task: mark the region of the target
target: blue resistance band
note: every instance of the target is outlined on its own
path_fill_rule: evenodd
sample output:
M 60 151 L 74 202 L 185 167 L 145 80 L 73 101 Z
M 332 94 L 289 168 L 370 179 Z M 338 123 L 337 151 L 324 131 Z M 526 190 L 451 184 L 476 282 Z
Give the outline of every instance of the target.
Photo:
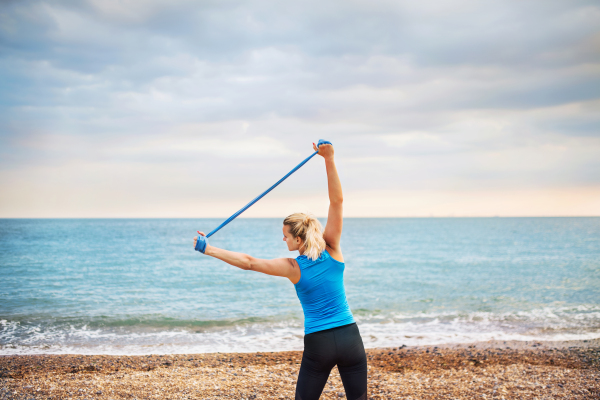
M 229 223 L 241 214 L 271 191 L 291 175 L 305 164 L 319 152 L 317 151 L 311 155 L 295 167 L 281 179 L 268 189 L 231 216 L 212 231 L 206 236 L 199 235 L 196 243 L 195 250 L 199 251 L 204 253 L 206 248 L 207 243 L 207 239 Z M 317 145 L 317 147 L 323 144 L 331 144 L 331 142 L 321 139 L 320 139 Z

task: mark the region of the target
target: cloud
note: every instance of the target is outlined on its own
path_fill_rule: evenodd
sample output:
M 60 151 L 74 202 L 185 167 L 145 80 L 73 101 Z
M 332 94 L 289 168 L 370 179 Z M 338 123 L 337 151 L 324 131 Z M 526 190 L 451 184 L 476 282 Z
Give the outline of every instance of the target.
M 461 0 L 435 2 L 381 1 L 287 2 L 241 1 L 198 2 L 186 1 L 28 1 L 0 4 L 0 166 L 0 184 L 10 192 L 0 198 L 0 216 L 28 215 L 18 204 L 30 204 L 38 215 L 53 215 L 53 209 L 31 193 L 78 199 L 79 215 L 92 214 L 102 205 L 85 206 L 101 192 L 118 200 L 108 209 L 126 216 L 141 198 L 147 198 L 147 215 L 161 215 L 161 204 L 188 196 L 199 196 L 208 202 L 244 201 L 308 155 L 312 142 L 323 136 L 335 142 L 345 187 L 356 193 L 388 193 L 390 203 L 402 189 L 427 194 L 439 190 L 471 193 L 476 190 L 576 190 L 581 196 L 600 186 L 600 131 L 600 6 L 594 1 L 481 2 Z M 281 190 L 282 199 L 326 189 L 316 162 Z M 201 180 L 203 191 L 190 190 L 185 182 Z M 557 214 L 574 212 L 555 204 Z M 489 214 L 503 213 L 490 207 Z M 121 195 L 135 189 L 137 195 Z

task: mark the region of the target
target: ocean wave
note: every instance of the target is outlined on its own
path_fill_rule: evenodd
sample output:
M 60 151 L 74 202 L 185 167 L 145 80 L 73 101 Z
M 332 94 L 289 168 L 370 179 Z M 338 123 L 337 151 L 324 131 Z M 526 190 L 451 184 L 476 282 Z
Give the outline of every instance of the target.
M 159 316 L 146 316 L 138 318 L 111 319 L 111 324 L 99 324 L 97 320 L 92 321 L 63 319 L 58 322 L 31 322 L 0 319 L 0 354 L 156 354 L 301 350 L 303 346 L 303 334 L 302 321 L 296 317 L 278 320 L 248 318 L 239 320 L 204 321 L 194 320 L 174 320 Z M 386 347 L 477 342 L 491 340 L 583 340 L 600 338 L 600 306 L 592 305 L 545 307 L 533 310 L 501 313 L 483 312 L 460 313 L 449 312 L 405 314 L 392 312 L 387 313 L 357 312 L 355 316 L 366 347 Z

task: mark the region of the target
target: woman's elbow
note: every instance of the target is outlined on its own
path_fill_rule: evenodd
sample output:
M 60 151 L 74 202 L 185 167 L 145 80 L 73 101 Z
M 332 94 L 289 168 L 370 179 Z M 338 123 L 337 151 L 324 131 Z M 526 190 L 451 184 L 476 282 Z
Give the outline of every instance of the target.
M 240 265 L 241 269 L 246 270 L 255 270 L 256 268 L 256 259 L 250 256 L 246 256 L 248 257 L 245 257 L 241 266 Z

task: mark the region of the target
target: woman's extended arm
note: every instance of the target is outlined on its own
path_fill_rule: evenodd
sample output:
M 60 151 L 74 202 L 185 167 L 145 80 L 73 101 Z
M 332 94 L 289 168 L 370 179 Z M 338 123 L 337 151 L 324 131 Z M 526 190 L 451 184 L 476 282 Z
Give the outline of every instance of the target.
M 331 255 L 336 259 L 343 260 L 341 255 L 340 242 L 343 225 L 343 198 L 341 182 L 338 175 L 334 160 L 334 153 L 333 146 L 323 144 L 318 147 L 319 155 L 324 156 L 328 181 L 328 190 L 330 202 L 327 223 L 324 232 L 324 238 L 327 244 L 335 254 Z
M 295 284 L 300 280 L 300 271 L 297 262 L 291 258 L 280 258 L 268 260 L 266 259 L 259 259 L 243 253 L 234 252 L 218 248 L 207 244 L 204 254 L 221 260 L 229 264 L 244 270 L 250 270 L 264 273 L 269 275 L 285 277 L 289 279 Z M 194 238 L 194 247 L 196 244 L 197 238 Z M 199 232 L 201 235 L 205 236 L 203 233 Z

